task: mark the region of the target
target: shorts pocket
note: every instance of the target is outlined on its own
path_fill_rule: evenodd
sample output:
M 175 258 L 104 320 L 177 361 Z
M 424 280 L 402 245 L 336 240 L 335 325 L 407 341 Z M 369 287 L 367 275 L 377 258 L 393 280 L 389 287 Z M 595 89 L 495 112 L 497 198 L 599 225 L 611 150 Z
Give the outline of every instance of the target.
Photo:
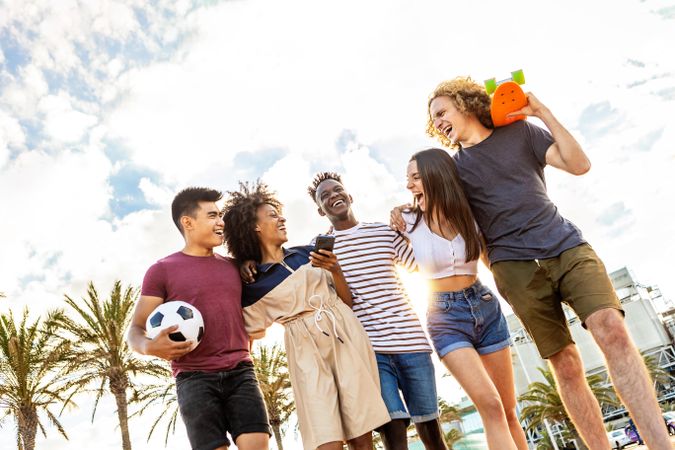
M 480 291 L 478 296 L 482 301 L 489 302 L 496 299 L 496 298 L 493 292 L 488 288 L 484 288 L 484 289 Z

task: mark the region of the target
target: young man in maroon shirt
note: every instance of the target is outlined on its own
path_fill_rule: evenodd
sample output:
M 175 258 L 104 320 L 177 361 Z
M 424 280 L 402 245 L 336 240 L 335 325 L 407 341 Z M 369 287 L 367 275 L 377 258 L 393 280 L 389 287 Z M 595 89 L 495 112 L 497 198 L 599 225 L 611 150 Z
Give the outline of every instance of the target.
M 172 203 L 172 218 L 185 240 L 185 248 L 158 261 L 148 269 L 143 281 L 140 299 L 136 306 L 128 336 L 129 346 L 138 353 L 156 356 L 170 361 L 176 382 L 178 404 L 192 448 L 201 450 L 228 449 L 230 442 L 225 434 L 229 433 L 240 450 L 257 450 L 268 449 L 270 429 L 264 402 L 255 374 L 248 347 L 249 340 L 244 328 L 241 306 L 241 284 L 238 270 L 231 260 L 215 253 L 213 248 L 223 244 L 223 223 L 221 213 L 215 202 L 223 197 L 219 191 L 202 188 L 188 188 L 177 194 Z M 176 330 L 176 326 L 165 329 L 152 340 L 146 336 L 145 324 L 148 316 L 158 305 L 171 300 L 181 300 L 193 305 L 201 312 L 204 320 L 204 335 L 199 345 L 193 349 L 193 342 L 173 342 L 168 335 Z

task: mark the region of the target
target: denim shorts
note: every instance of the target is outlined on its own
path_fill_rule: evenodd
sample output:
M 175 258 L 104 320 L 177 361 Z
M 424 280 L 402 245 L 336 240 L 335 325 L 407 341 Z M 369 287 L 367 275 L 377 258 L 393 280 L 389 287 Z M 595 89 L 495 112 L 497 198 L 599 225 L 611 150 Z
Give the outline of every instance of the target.
M 476 281 L 473 285 L 461 291 L 449 292 L 434 292 L 430 294 L 427 316 L 427 327 L 434 347 L 439 357 L 443 357 L 452 351 L 461 348 L 475 348 L 478 353 L 482 355 L 498 351 L 511 345 L 507 323 L 497 298 L 489 288 Z
M 389 354 L 375 352 L 380 380 L 381 394 L 392 420 L 397 419 L 411 419 L 415 424 L 435 419 L 439 416 L 434 367 L 429 353 L 424 352 Z
M 180 372 L 176 378 L 177 398 L 180 412 L 187 431 L 192 450 L 211 450 L 230 443 L 226 435 L 229 431 L 233 441 L 242 433 L 271 433 L 266 409 L 252 363 L 244 360 L 231 370 L 216 372 Z

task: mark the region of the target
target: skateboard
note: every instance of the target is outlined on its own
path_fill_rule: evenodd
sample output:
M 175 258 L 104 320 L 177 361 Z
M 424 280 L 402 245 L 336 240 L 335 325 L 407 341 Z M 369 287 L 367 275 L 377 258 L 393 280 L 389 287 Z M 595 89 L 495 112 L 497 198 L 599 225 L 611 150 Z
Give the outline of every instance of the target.
M 511 73 L 512 77 L 498 82 L 493 78 L 484 81 L 485 87 L 488 95 L 491 95 L 491 102 L 490 111 L 494 126 L 497 127 L 504 126 L 516 121 L 525 119 L 525 115 L 520 115 L 507 117 L 507 114 L 520 109 L 528 104 L 527 97 L 519 85 L 525 83 L 525 78 L 522 70 L 517 70 Z

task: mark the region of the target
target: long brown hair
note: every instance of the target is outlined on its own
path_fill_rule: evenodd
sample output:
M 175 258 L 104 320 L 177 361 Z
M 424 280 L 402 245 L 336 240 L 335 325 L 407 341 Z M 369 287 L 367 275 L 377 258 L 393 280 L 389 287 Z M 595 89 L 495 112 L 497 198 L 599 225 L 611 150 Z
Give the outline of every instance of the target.
M 416 216 L 413 231 L 417 226 L 423 216 L 429 226 L 434 221 L 440 225 L 446 221 L 462 236 L 466 243 L 466 261 L 473 261 L 480 257 L 482 246 L 482 241 L 475 224 L 475 220 L 462 186 L 454 160 L 446 151 L 436 148 L 432 148 L 416 152 L 409 161 L 416 161 L 418 172 L 422 181 L 426 205 L 426 211 L 422 212 L 416 201 L 413 207 Z

